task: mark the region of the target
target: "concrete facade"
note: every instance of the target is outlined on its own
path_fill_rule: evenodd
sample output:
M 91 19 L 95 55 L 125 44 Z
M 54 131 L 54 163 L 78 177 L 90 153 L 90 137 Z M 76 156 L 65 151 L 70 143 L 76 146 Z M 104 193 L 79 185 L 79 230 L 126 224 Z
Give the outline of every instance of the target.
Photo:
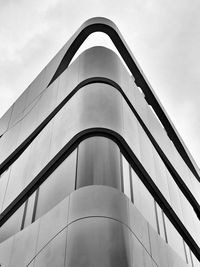
M 167 267 L 200 266 L 200 205 L 200 181 L 198 168 L 138 65 L 116 26 L 109 20 L 102 18 L 95 18 L 85 22 L 4 115 L 0 121 L 0 211 L 0 264 L 5 267 L 20 266 L 42 267 L 47 266 L 73 267 L 86 266 L 110 267 L 114 266 Z M 103 47 L 94 47 L 85 51 L 70 65 L 71 60 L 82 43 L 94 31 L 102 31 L 109 35 L 132 74 L 131 76 L 119 57 L 112 51 Z

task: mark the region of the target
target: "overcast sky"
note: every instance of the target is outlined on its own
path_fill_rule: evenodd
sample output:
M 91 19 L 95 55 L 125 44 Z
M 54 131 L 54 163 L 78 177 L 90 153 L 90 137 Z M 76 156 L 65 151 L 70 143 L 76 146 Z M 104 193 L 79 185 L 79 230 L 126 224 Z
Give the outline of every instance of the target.
M 69 38 L 86 19 L 96 16 L 104 16 L 114 21 L 117 25 L 166 110 L 199 166 L 200 166 L 200 92 L 200 0 L 100 0 L 26 0 L 0 0 L 0 117 L 26 88 L 36 76 L 65 43 Z M 90 44 L 105 44 L 108 40 L 104 37 L 100 40 L 103 34 L 95 34 L 90 39 Z

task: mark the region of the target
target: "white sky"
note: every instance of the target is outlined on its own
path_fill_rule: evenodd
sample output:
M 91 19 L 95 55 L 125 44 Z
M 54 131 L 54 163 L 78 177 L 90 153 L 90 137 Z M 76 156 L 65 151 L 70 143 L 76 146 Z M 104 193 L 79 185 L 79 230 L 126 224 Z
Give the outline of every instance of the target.
M 200 166 L 200 112 L 199 108 L 200 102 L 200 0 L 194 0 L 103 0 L 84 0 L 80 1 L 68 0 L 0 0 L 0 117 L 26 88 L 37 75 L 84 21 L 90 17 L 101 16 L 107 17 L 115 22 L 147 77 L 170 117 L 199 166 Z M 96 39 L 96 45 L 107 41 L 100 41 L 101 35 L 94 35 Z

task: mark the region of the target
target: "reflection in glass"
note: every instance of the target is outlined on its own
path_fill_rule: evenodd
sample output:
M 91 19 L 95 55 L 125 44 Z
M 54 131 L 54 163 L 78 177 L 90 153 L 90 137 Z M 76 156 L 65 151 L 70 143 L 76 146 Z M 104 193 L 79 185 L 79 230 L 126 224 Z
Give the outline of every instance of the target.
M 120 159 L 120 151 L 118 146 L 111 140 L 107 138 L 98 136 L 96 137 L 92 137 L 85 140 L 79 145 L 78 156 L 77 182 L 77 188 L 89 185 L 105 185 L 109 186 L 114 187 L 121 190 L 121 182 Z

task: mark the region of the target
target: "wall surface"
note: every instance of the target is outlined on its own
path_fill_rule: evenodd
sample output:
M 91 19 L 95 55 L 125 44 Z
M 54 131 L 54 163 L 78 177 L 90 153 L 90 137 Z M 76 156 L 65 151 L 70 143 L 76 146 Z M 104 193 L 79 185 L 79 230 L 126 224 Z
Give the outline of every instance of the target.
M 193 265 L 193 267 L 200 266 L 194 254 L 192 263 L 187 256 L 192 253 L 189 248 L 191 241 L 199 247 L 200 241 L 200 224 L 194 209 L 173 175 L 169 166 L 175 169 L 183 184 L 195 200 L 200 204 L 199 183 L 169 138 L 161 122 L 157 117 L 121 61 L 111 50 L 101 47 L 94 47 L 85 51 L 47 87 L 66 50 L 65 46 L 0 120 L 1 137 L 0 142 L 0 161 L 2 168 L 0 183 L 0 208 L 3 222 L 5 216 L 10 217 L 2 226 L 0 232 L 0 240 L 4 240 L 0 245 L 0 263 L 4 266 L 61 266 L 65 267 L 84 266 L 157 266 L 164 267 Z M 112 140 L 113 146 L 108 142 L 103 149 L 94 146 L 88 141 L 93 135 Z M 66 189 L 63 196 L 50 191 L 57 186 L 58 181 L 64 185 L 66 180 Z M 48 199 L 49 207 L 40 205 L 42 197 Z M 177 241 L 180 237 L 183 248 L 183 252 L 177 248 Z M 103 156 L 96 157 L 99 151 L 104 151 L 106 160 L 102 161 Z M 131 174 L 126 174 L 125 163 Z M 139 178 L 133 178 L 134 169 Z M 174 216 L 175 220 L 171 224 L 167 217 L 171 220 Z M 19 225 L 18 228 L 13 229 L 13 225 Z M 183 226 L 186 234 L 182 236 Z M 5 165 L 12 161 L 12 165 Z

